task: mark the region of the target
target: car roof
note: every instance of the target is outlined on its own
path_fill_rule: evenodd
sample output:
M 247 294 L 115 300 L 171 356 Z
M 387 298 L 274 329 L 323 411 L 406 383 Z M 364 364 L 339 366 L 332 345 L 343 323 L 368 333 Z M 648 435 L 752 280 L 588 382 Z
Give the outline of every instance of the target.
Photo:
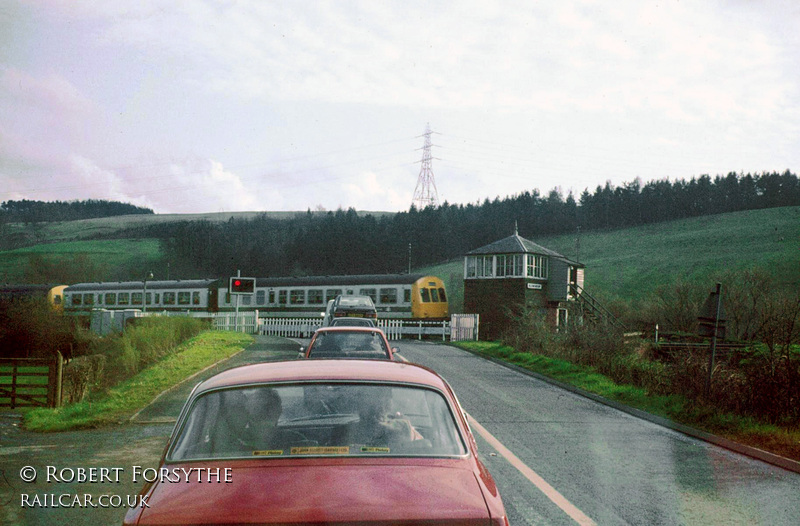
M 333 326 L 321 327 L 315 331 L 315 333 L 324 332 L 363 332 L 368 333 L 375 332 L 379 332 L 383 333 L 382 329 L 378 327 L 374 326 L 356 326 L 344 325 L 342 326 Z
M 373 303 L 371 298 L 368 296 L 338 296 L 337 305 L 344 306 L 369 304 Z
M 367 360 L 354 359 L 350 360 L 296 360 L 273 362 L 267 362 L 242 366 L 230 369 L 216 375 L 199 384 L 196 389 L 195 394 L 218 388 L 259 383 L 276 383 L 300 381 L 351 381 L 411 383 L 436 388 L 443 391 L 449 391 L 445 381 L 435 372 L 423 366 L 407 362 L 396 362 L 380 360 Z

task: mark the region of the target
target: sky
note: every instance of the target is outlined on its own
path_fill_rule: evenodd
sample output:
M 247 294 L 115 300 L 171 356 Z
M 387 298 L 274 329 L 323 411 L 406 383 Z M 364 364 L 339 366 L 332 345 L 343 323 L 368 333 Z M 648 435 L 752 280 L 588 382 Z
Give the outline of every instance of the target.
M 545 195 L 556 188 L 564 198 L 603 186 L 720 174 L 800 171 L 800 2 L 793 0 L 434 1 L 102 0 L 1 0 L 0 5 L 0 200 L 64 201 L 94 199 L 120 201 L 166 213 L 332 210 L 403 211 L 410 208 L 421 173 L 426 129 L 430 126 L 433 183 L 440 203 L 474 204 L 536 190 Z

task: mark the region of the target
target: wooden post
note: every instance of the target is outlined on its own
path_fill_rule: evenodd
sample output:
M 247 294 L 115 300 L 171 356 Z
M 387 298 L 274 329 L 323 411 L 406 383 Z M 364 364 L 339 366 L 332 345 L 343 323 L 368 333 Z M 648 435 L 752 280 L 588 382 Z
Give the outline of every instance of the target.
M 63 356 L 58 350 L 56 353 L 56 371 L 55 394 L 55 404 L 51 407 L 61 407 L 62 403 L 62 390 L 63 368 Z

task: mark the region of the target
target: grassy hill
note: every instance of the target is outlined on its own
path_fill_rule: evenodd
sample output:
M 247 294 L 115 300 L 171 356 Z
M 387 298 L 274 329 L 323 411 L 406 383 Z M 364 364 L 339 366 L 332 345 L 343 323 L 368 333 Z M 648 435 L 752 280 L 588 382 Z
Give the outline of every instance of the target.
M 672 283 L 679 279 L 701 283 L 712 289 L 719 271 L 760 266 L 788 287 L 800 287 L 800 207 L 785 207 L 708 216 L 613 231 L 581 233 L 579 253 L 575 234 L 539 238 L 520 232 L 522 236 L 573 259 L 577 259 L 586 266 L 586 289 L 601 298 L 630 300 L 648 296 L 660 286 Z M 261 212 L 133 216 L 55 223 L 36 227 L 39 244 L 9 251 L 0 251 L 0 282 L 23 282 L 30 255 L 34 255 L 53 263 L 80 256 L 94 265 L 116 270 L 121 274 L 130 269 L 138 271 L 155 270 L 159 276 L 166 276 L 166 269 L 149 268 L 161 256 L 157 240 L 85 240 L 89 236 L 128 228 L 144 222 L 196 220 L 226 221 L 233 217 L 253 217 Z M 463 304 L 463 260 L 459 257 L 450 262 L 416 269 L 442 277 L 447 283 L 453 311 L 458 312 Z M 291 217 L 297 212 L 283 212 L 274 217 Z
M 576 234 L 550 237 L 529 237 L 522 231 L 520 235 L 585 265 L 585 287 L 591 294 L 608 299 L 636 300 L 652 294 L 658 287 L 672 283 L 679 279 L 706 285 L 711 291 L 720 272 L 758 266 L 770 273 L 777 281 L 788 287 L 800 288 L 800 207 L 785 207 L 714 215 L 605 232 L 580 233 L 579 254 Z M 419 269 L 440 277 L 446 281 L 455 313 L 463 304 L 463 259 Z

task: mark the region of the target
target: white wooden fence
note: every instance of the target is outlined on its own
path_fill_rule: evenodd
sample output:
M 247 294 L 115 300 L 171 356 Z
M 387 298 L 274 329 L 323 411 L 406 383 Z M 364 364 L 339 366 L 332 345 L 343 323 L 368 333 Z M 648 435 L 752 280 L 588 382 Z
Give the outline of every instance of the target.
M 415 338 L 432 337 L 446 341 L 449 337 L 451 341 L 478 340 L 478 315 L 468 314 L 466 315 L 453 315 L 451 320 L 433 321 L 398 319 L 378 319 L 378 325 L 385 333 L 389 340 L 398 340 L 404 338 Z M 258 311 L 239 313 L 238 317 L 233 313 L 217 313 L 214 318 L 214 327 L 218 330 L 234 330 L 251 334 L 274 335 L 284 337 L 309 338 L 315 330 L 322 326 L 322 318 L 282 318 L 276 317 L 258 318 Z

